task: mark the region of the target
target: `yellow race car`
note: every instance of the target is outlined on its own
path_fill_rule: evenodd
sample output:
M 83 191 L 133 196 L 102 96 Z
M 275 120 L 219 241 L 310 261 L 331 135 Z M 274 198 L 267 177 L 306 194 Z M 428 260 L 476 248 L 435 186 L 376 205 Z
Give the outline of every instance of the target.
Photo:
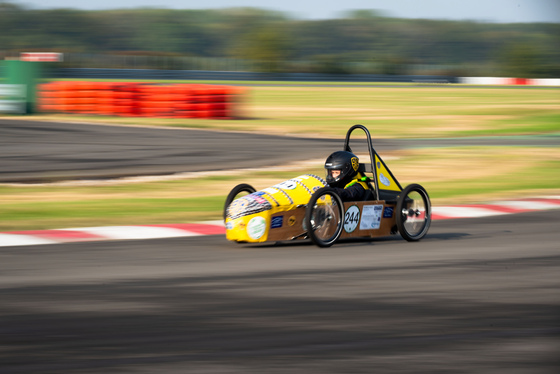
M 352 152 L 349 143 L 353 130 L 360 129 L 365 132 L 371 163 L 359 163 L 358 170 L 362 182 L 366 183 L 371 192 L 366 200 L 344 202 L 334 189 L 329 187 L 323 178 L 311 174 L 301 175 L 257 192 L 250 184 L 241 184 L 234 187 L 227 197 L 224 207 L 224 216 L 227 240 L 243 243 L 258 243 L 270 241 L 281 241 L 301 239 L 310 239 L 319 247 L 329 247 L 340 239 L 351 238 L 369 238 L 392 235 L 398 232 L 407 241 L 417 241 L 424 237 L 428 231 L 431 221 L 431 204 L 428 194 L 424 188 L 418 184 L 412 184 L 403 189 L 381 158 L 373 148 L 370 134 L 367 128 L 361 125 L 355 125 L 348 130 L 344 144 L 344 151 Z

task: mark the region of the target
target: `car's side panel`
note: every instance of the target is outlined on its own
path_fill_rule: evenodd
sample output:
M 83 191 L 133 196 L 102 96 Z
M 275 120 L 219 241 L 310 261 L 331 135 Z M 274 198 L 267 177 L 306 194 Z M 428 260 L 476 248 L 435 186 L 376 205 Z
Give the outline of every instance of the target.
M 348 202 L 344 203 L 344 224 L 342 233 L 340 238 L 365 237 L 377 237 L 390 235 L 393 228 L 396 224 L 396 218 L 395 204 L 387 203 L 384 201 L 364 201 L 362 202 Z
M 300 207 L 293 210 L 273 214 L 271 217 L 268 235 L 268 240 L 273 241 L 291 240 L 293 238 L 304 238 L 307 230 L 304 227 L 305 207 Z

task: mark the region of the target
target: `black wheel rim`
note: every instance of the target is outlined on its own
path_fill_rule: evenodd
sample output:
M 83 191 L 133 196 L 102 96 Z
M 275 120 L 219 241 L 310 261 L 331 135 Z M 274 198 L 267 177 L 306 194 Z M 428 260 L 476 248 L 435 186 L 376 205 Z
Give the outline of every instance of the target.
M 324 191 L 313 196 L 309 203 L 306 222 L 308 226 L 309 235 L 314 243 L 322 247 L 326 247 L 332 245 L 340 236 L 342 229 L 342 203 L 339 197 L 334 192 Z
M 411 241 L 415 241 L 420 239 L 425 236 L 429 228 L 431 221 L 431 204 L 427 193 L 424 188 L 418 185 L 411 185 L 406 188 L 401 196 L 397 205 L 398 218 L 397 223 L 400 232 L 404 239 Z

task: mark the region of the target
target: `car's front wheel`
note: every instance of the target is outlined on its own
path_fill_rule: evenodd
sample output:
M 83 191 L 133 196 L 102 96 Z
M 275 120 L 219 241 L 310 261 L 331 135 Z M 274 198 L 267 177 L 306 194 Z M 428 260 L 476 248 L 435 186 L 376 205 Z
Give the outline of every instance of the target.
M 341 198 L 332 188 L 325 187 L 316 191 L 312 196 L 306 208 L 305 225 L 309 236 L 314 243 L 320 247 L 328 247 L 335 243 L 341 235 L 343 226 L 343 204 Z

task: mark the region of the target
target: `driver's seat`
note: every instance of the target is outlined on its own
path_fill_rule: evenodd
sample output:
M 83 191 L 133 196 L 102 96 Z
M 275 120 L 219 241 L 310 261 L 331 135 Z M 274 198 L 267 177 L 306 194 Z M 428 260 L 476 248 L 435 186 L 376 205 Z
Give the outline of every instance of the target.
M 358 172 L 364 176 L 361 181 L 365 182 L 369 188 L 366 192 L 366 194 L 363 200 L 364 201 L 369 201 L 376 200 L 374 192 L 375 191 L 375 187 L 374 186 L 371 182 L 371 178 L 367 176 L 366 172 L 372 173 L 371 168 L 372 167 L 368 164 L 360 163 L 359 165 Z

